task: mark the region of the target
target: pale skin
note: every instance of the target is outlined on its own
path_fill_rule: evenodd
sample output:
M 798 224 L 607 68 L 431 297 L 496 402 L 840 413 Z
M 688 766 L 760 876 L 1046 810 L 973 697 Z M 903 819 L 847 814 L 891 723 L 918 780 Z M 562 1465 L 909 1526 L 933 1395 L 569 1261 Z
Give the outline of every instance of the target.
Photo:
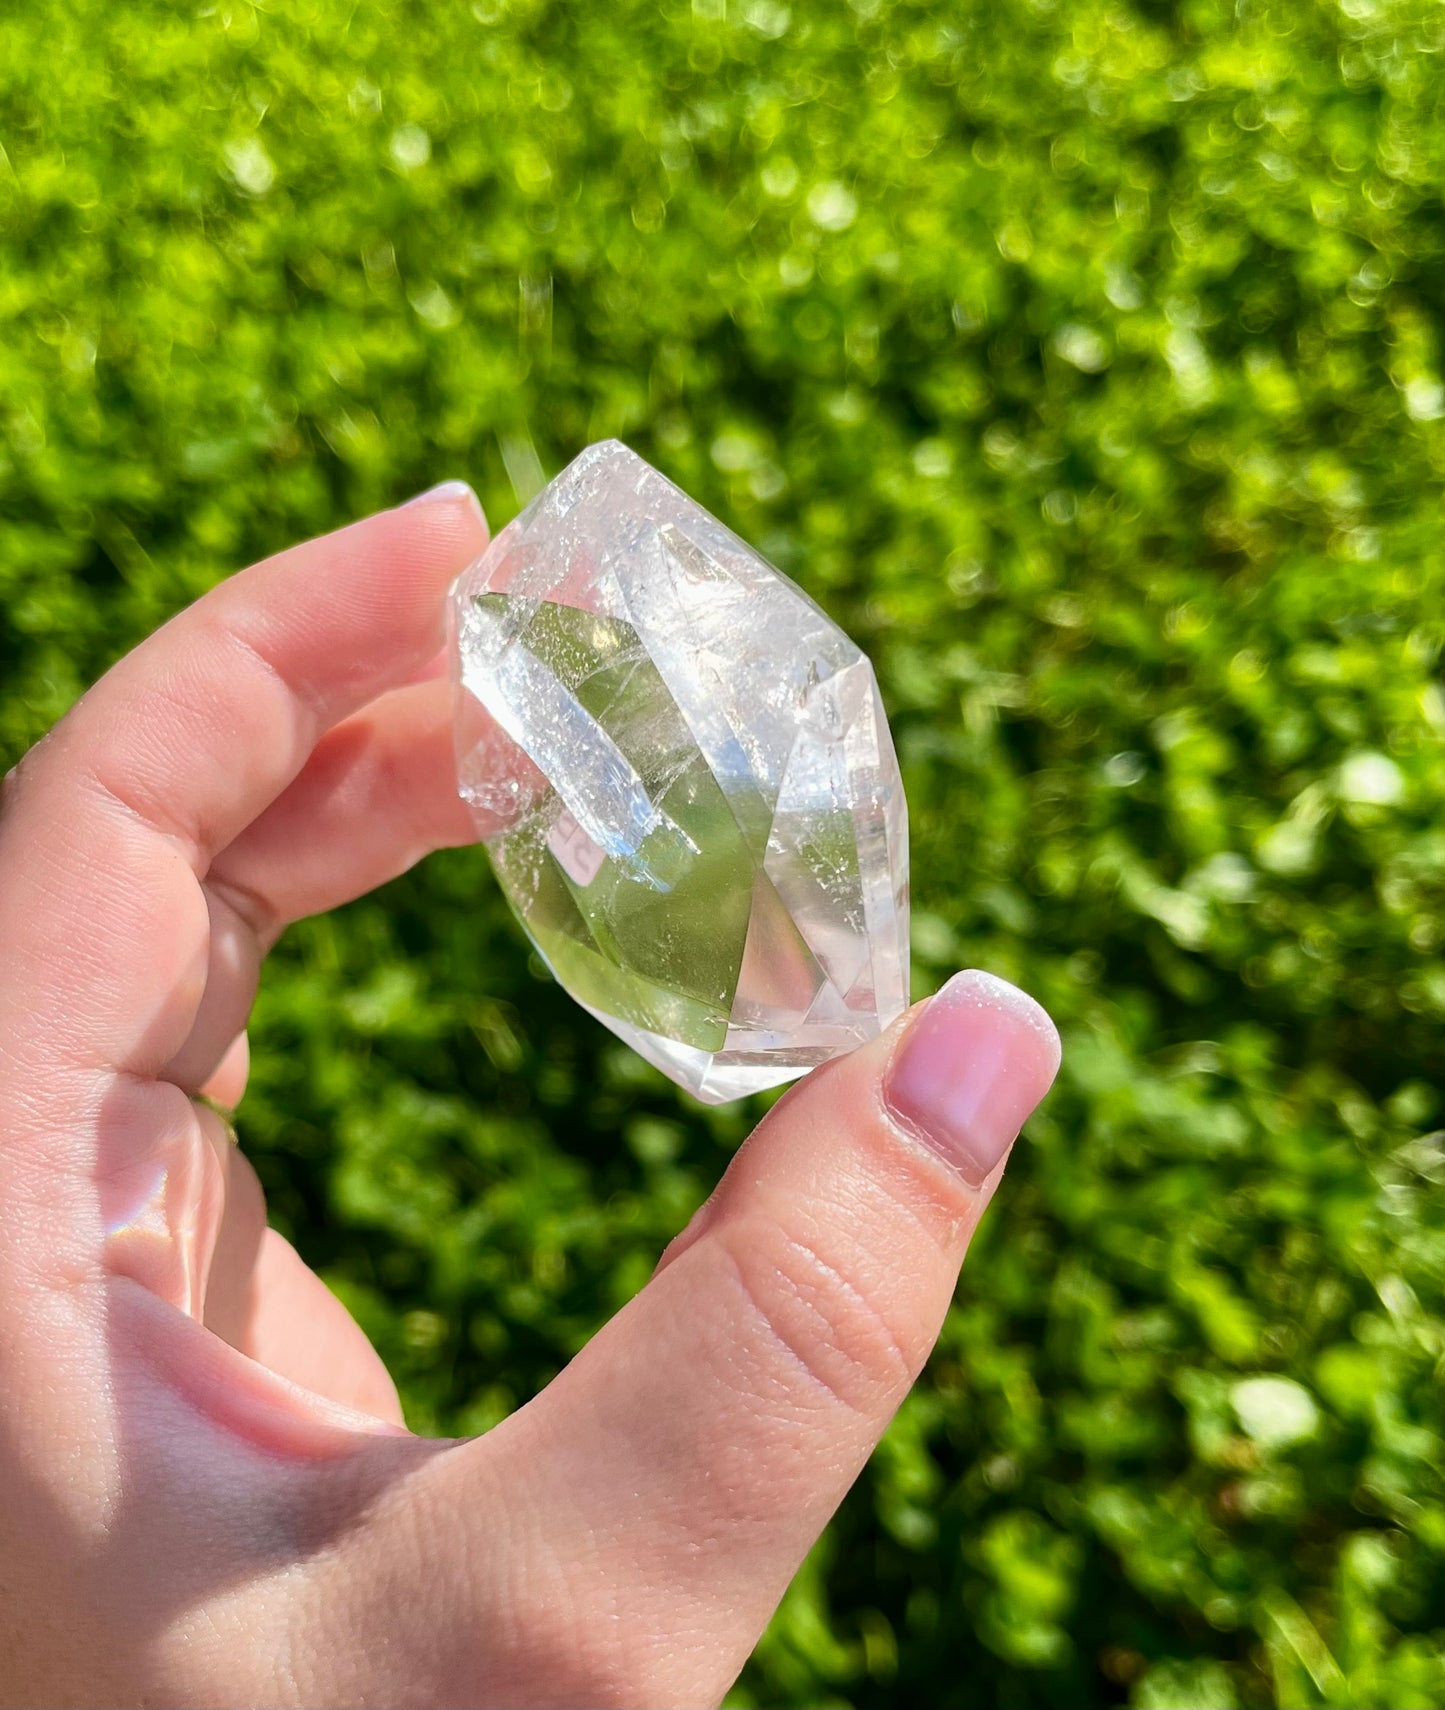
M 926 1360 L 1013 1133 L 1054 1076 L 1058 1041 L 1027 999 L 985 982 L 927 1048 L 952 1076 L 949 1137 L 900 1119 L 884 1097 L 921 1006 L 874 1043 L 806 1078 L 772 1110 L 644 1289 L 543 1393 L 482 1439 L 440 1444 L 408 1434 L 386 1369 L 339 1302 L 266 1221 L 257 1179 L 212 1104 L 240 1104 L 247 1071 L 246 1024 L 263 958 L 287 923 L 371 890 L 435 849 L 477 836 L 454 791 L 449 690 L 437 671 L 445 590 L 487 538 L 476 501 L 451 487 L 234 575 L 118 663 L 4 781 L 0 824 L 0 1702 L 57 1705 L 696 1705 L 718 1701 Z

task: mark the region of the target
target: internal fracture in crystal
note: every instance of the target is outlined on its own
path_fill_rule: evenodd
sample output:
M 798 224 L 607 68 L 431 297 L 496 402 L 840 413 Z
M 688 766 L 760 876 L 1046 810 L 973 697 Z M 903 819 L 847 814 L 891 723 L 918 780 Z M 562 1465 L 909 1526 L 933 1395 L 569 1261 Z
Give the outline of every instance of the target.
M 451 626 L 461 792 L 474 808 L 503 891 L 539 953 L 572 996 L 648 1060 L 704 1101 L 721 1102 L 782 1083 L 874 1036 L 902 1011 L 909 995 L 907 822 L 902 785 L 873 670 L 865 656 L 806 594 L 637 455 L 613 440 L 589 447 L 502 532 L 452 590 Z M 541 780 L 501 775 L 478 705 L 527 755 Z

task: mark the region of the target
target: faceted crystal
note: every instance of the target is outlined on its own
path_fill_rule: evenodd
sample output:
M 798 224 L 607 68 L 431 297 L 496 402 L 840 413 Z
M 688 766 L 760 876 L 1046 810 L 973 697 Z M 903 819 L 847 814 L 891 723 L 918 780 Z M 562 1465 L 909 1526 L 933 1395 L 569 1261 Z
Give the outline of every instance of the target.
M 878 1034 L 908 1003 L 907 807 L 872 665 L 801 589 L 634 453 L 612 440 L 588 448 L 502 532 L 453 589 L 451 617 L 461 791 L 473 808 L 504 892 L 542 958 L 573 997 L 636 1050 L 703 1101 L 721 1102 L 782 1083 Z M 531 760 L 535 775 L 501 763 L 477 703 Z

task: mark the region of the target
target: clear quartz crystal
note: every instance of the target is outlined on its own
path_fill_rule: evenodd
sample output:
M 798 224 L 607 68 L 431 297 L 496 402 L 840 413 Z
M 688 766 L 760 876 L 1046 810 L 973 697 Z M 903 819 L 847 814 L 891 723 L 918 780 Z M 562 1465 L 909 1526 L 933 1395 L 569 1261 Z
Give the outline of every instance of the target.
M 474 810 L 504 892 L 540 954 L 568 992 L 633 1048 L 700 1099 L 715 1104 L 782 1083 L 878 1034 L 907 1005 L 909 964 L 907 822 L 901 779 L 871 663 L 804 592 L 637 455 L 611 440 L 588 448 L 503 531 L 453 588 L 451 617 L 461 791 Z M 477 703 L 527 755 L 537 774 L 500 763 Z

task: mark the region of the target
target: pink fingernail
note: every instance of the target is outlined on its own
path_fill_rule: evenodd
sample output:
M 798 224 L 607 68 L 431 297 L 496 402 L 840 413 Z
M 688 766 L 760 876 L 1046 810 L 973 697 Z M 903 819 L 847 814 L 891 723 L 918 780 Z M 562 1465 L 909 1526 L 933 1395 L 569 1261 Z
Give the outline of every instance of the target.
M 1061 1049 L 1057 1031 L 1044 1009 L 1018 988 L 986 972 L 969 970 L 956 974 L 930 1001 L 903 1037 L 885 1078 L 882 1097 L 894 1116 L 973 1185 L 980 1185 L 1002 1160 L 1025 1121 L 1048 1090 L 1059 1068 Z
M 468 482 L 461 480 L 448 480 L 406 501 L 399 508 L 409 508 L 439 502 L 468 500 L 485 525 L 485 518 L 480 501 Z

